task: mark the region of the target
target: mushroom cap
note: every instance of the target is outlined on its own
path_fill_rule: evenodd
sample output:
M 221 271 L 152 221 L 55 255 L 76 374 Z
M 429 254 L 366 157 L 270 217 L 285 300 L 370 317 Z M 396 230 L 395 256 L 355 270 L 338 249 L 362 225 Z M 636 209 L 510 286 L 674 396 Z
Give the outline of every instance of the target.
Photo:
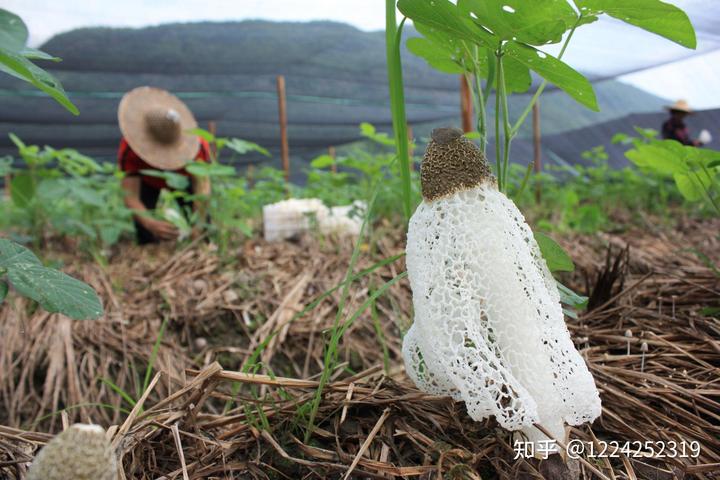
M 460 129 L 453 128 L 436 128 L 431 135 L 431 140 L 426 149 L 421 168 L 421 180 L 422 194 L 425 200 L 430 201 L 450 195 L 463 190 L 468 190 L 487 180 L 495 181 L 484 155 L 475 144 L 465 137 Z
M 55 437 L 38 453 L 29 470 L 27 480 L 117 480 L 117 459 L 105 435 L 104 429 L 97 425 L 75 424 Z

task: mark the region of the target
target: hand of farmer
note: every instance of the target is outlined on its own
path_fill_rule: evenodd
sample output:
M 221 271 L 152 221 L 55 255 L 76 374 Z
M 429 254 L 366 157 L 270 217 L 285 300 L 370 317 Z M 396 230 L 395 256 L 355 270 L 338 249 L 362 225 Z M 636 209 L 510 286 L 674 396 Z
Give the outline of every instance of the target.
M 143 217 L 140 220 L 144 227 L 148 229 L 154 236 L 161 240 L 173 240 L 178 238 L 179 232 L 175 226 L 168 222 L 151 218 Z

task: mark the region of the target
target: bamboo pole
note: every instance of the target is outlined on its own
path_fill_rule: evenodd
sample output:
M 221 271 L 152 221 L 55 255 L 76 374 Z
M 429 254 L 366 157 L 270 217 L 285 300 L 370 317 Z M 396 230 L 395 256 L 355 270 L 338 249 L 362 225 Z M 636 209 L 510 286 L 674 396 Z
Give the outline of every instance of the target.
M 538 99 L 533 106 L 532 113 L 533 134 L 534 156 L 534 173 L 539 174 L 542 169 L 541 146 L 540 108 Z M 535 192 L 536 202 L 540 204 L 541 198 L 541 185 L 539 181 L 536 181 L 536 187 Z
M 470 88 L 467 79 L 464 75 L 460 75 L 461 99 L 461 108 L 462 128 L 465 133 L 473 131 L 473 123 L 472 98 Z
M 333 162 L 331 166 L 331 170 L 333 174 L 337 173 L 336 154 L 336 150 L 334 146 L 330 146 L 329 148 L 328 146 L 328 154 L 333 160 Z
M 208 132 L 212 134 L 213 138 L 215 138 L 217 134 L 217 125 L 216 121 L 208 121 Z M 213 160 L 217 160 L 217 146 L 214 141 L 210 146 L 210 153 Z
M 281 152 L 282 164 L 285 175 L 286 182 L 289 182 L 290 174 L 290 170 L 289 149 L 287 131 L 287 115 L 286 96 L 285 79 L 283 75 L 278 75 L 277 78 L 278 105 L 279 111 L 279 117 L 281 141 Z

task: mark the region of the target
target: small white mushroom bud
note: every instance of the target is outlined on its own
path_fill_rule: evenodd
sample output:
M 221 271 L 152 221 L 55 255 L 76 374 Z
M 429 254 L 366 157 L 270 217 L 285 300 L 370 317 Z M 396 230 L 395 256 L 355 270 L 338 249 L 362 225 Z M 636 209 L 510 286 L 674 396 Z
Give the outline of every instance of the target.
M 193 289 L 196 293 L 202 294 L 207 291 L 208 287 L 208 285 L 206 281 L 202 279 L 197 279 L 195 280 L 194 280 L 192 285 Z
M 226 304 L 232 304 L 238 300 L 239 299 L 239 295 L 233 290 L 228 289 L 230 290 L 225 290 L 223 293 L 223 298 Z
M 75 424 L 55 437 L 44 447 L 40 451 L 34 460 L 28 472 L 27 480 L 117 480 L 118 476 L 116 456 L 106 438 L 104 429 L 97 425 Z
M 195 348 L 199 350 L 202 350 L 206 348 L 208 344 L 208 341 L 203 337 L 196 337 L 194 341 Z
M 641 373 L 644 372 L 645 360 L 646 353 L 648 352 L 648 347 L 649 349 L 647 342 L 643 341 L 640 348 L 641 354 Z
M 629 329 L 628 328 L 625 332 L 624 336 L 626 337 L 627 341 L 627 355 L 630 355 L 630 345 L 631 341 L 630 340 L 633 336 L 632 331 Z
M 412 289 L 415 318 L 403 341 L 403 352 L 407 373 L 421 390 L 432 394 L 447 395 L 464 402 L 471 417 L 478 421 L 493 415 L 506 430 L 520 430 L 533 442 L 547 439 L 532 424 L 540 423 L 556 438 L 565 438 L 565 422 L 577 426 L 600 416 L 601 403 L 592 375 L 575 347 L 565 324 L 558 289 L 529 227 L 514 203 L 498 190 L 483 153 L 457 129 L 435 129 L 420 168 L 423 200 L 410 220 L 407 239 L 407 268 Z

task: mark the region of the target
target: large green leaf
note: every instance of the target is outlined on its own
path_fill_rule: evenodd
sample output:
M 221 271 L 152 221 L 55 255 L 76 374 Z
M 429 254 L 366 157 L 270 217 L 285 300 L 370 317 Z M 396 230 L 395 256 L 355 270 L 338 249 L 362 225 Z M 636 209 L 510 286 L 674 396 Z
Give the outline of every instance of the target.
M 592 85 L 584 76 L 560 60 L 530 46 L 513 41 L 508 41 L 505 47 L 505 53 L 535 72 L 567 93 L 578 102 L 595 111 L 599 111 L 595 94 Z
M 33 252 L 23 246 L 9 240 L 0 238 L 0 268 L 4 268 L 6 269 L 16 264 L 25 263 L 33 263 L 38 265 L 42 265 L 40 261 Z
M 20 173 L 13 176 L 11 180 L 10 187 L 11 199 L 16 206 L 22 208 L 26 208 L 32 201 L 36 193 L 36 188 L 32 176 L 28 173 Z
M 102 316 L 103 310 L 101 302 L 94 290 L 86 284 L 63 273 L 34 263 L 17 263 L 8 269 L 7 275 L 11 284 L 19 293 L 36 301 L 46 310 L 53 313 L 61 313 L 76 320 L 93 319 Z
M 422 58 L 433 68 L 444 73 L 453 74 L 460 74 L 466 70 L 458 62 L 454 56 L 454 52 L 448 50 L 426 38 L 411 38 L 407 40 L 406 45 L 410 52 Z
M 644 168 L 648 168 L 659 173 L 667 175 L 682 174 L 688 170 L 682 145 L 674 141 L 660 142 L 652 144 L 640 144 L 634 149 L 628 151 L 624 154 L 629 160 L 639 167 Z
M 551 272 L 560 271 L 566 271 L 570 272 L 574 270 L 574 264 L 569 256 L 561 246 L 550 237 L 539 232 L 535 232 L 534 237 L 547 264 L 548 268 Z
M 675 173 L 673 176 L 678 189 L 685 199 L 689 201 L 699 201 L 705 196 L 706 192 L 710 187 L 712 183 L 712 179 L 705 174 L 701 169 L 697 171 L 691 171 L 687 173 Z
M 0 8 L 0 46 L 5 49 L 12 52 L 18 52 L 24 49 L 28 39 L 28 30 L 25 24 L 21 18 L 13 13 Z
M 686 13 L 673 5 L 657 0 L 573 0 L 580 11 L 583 15 L 596 15 L 605 13 L 627 23 L 664 37 L 688 48 L 696 48 L 696 37 L 694 29 Z
M 407 41 L 407 46 L 410 51 L 424 59 L 434 68 L 447 73 L 461 73 L 465 71 L 472 71 L 477 68 L 483 78 L 487 72 L 487 55 L 484 47 L 479 47 L 473 44 L 467 45 L 466 41 L 457 38 L 452 34 L 429 25 L 422 24 L 419 20 L 414 22 L 416 30 L 425 38 L 412 38 Z M 473 60 L 468 57 L 468 49 L 479 49 L 483 51 L 477 51 L 477 58 Z
M 522 63 L 507 54 L 502 57 L 506 91 L 508 93 L 521 93 L 525 92 L 530 88 L 532 81 L 529 69 Z
M 565 31 L 572 27 L 577 20 L 577 15 L 574 9 L 564 0 L 535 0 L 531 1 L 523 0 L 458 0 L 458 8 L 461 13 L 467 15 L 474 14 L 477 22 L 503 40 L 513 40 L 534 45 L 540 45 L 560 42 Z
M 496 48 L 499 38 L 475 25 L 471 18 L 460 13 L 456 5 L 447 0 L 399 0 L 397 7 L 404 15 L 412 20 L 451 34 L 457 38 L 480 44 L 484 44 L 492 48 Z
M 77 108 L 68 98 L 61 84 L 54 76 L 32 63 L 20 53 L 13 52 L 0 46 L 0 70 L 18 78 L 28 82 L 49 95 L 73 114 L 77 115 L 79 112 Z

